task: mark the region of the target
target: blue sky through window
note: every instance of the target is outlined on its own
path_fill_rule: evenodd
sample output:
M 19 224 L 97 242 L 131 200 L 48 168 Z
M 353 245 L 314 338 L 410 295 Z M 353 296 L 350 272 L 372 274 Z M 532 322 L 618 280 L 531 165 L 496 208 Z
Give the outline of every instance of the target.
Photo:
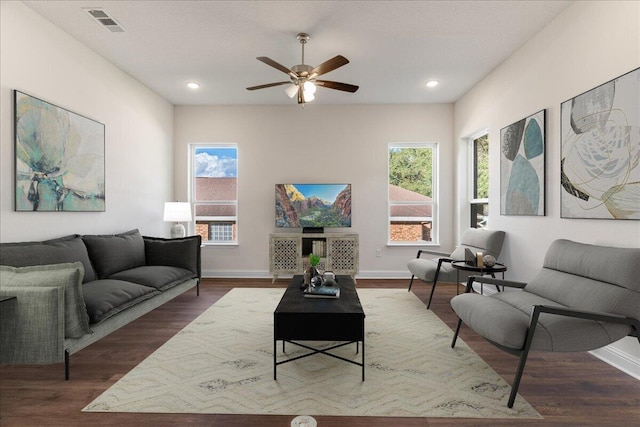
M 200 177 L 237 178 L 237 147 L 204 147 L 195 149 L 195 176 Z

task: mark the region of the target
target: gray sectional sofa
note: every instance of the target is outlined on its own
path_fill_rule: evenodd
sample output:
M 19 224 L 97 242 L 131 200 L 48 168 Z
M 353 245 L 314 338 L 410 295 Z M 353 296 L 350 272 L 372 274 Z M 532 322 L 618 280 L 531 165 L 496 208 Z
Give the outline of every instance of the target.
M 69 379 L 69 356 L 195 286 L 198 294 L 201 275 L 200 253 L 201 243 L 200 236 L 171 239 L 144 237 L 136 230 L 114 235 L 75 235 L 39 242 L 0 243 L 0 296 L 8 299 L 2 302 L 0 313 L 0 363 L 23 364 L 44 364 L 65 362 L 65 378 Z

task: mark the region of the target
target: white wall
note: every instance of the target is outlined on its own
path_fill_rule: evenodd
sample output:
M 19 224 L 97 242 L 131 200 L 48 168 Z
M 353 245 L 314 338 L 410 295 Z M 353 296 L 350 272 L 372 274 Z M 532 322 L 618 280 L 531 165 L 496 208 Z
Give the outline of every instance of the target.
M 441 245 L 449 249 L 453 246 L 453 206 L 452 201 L 454 170 L 452 105 L 383 105 L 327 106 L 308 104 L 303 111 L 296 103 L 289 106 L 176 106 L 175 111 L 175 177 L 176 198 L 187 201 L 188 174 L 187 165 L 188 143 L 235 142 L 239 148 L 239 246 L 207 247 L 203 249 L 203 274 L 213 276 L 268 277 L 268 236 L 275 231 L 274 184 L 291 182 L 343 182 L 352 184 L 352 231 L 360 235 L 360 277 L 408 277 L 406 262 L 415 256 L 417 248 L 387 247 L 387 151 L 389 142 L 438 142 L 440 149 L 440 191 L 444 202 L 440 211 Z M 382 257 L 376 258 L 375 249 L 382 249 Z
M 640 221 L 569 219 L 560 219 L 560 103 L 640 66 L 640 2 L 588 2 L 578 1 L 571 6 L 455 104 L 455 141 L 459 149 L 464 138 L 479 129 L 488 127 L 490 131 L 490 161 L 492 173 L 490 177 L 490 228 L 505 230 L 506 236 L 502 260 L 509 266 L 508 279 L 528 281 L 541 265 L 545 251 L 554 239 L 565 238 L 587 243 L 634 247 L 640 247 Z M 500 216 L 500 156 L 499 129 L 543 109 L 547 109 L 546 146 L 546 207 L 546 217 Z M 622 357 L 635 364 L 635 375 L 640 376 L 640 347 L 635 339 L 627 338 L 613 346 L 617 350 L 622 350 Z M 462 227 L 467 222 L 466 199 L 467 189 L 465 180 L 460 180 L 457 184 L 461 216 L 459 220 Z M 464 149 L 457 150 L 458 161 L 464 168 L 466 156 Z
M 168 225 L 162 222 L 163 202 L 172 200 L 173 168 L 172 150 L 173 122 L 173 106 L 76 40 L 19 2 L 0 2 L 0 199 L 0 242 L 38 240 L 76 233 L 115 233 L 138 227 L 143 234 L 163 236 L 168 234 Z M 105 124 L 106 130 L 105 152 L 106 174 L 106 213 L 76 213 L 14 212 L 13 188 L 14 182 L 13 94 L 16 89 Z

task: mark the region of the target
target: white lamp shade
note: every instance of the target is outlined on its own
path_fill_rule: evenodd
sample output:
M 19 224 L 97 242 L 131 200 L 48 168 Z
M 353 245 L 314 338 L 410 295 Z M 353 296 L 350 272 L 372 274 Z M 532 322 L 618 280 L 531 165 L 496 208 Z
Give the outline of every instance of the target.
M 290 84 L 285 90 L 286 94 L 291 98 L 292 98 L 297 95 L 298 90 L 298 86 L 294 84 Z
M 305 94 L 309 94 L 311 95 L 315 94 L 315 93 L 317 89 L 315 84 L 310 81 L 306 81 L 304 84 L 304 90 Z
M 308 81 L 304 83 L 303 88 L 303 97 L 305 102 L 309 102 L 314 100 L 315 99 L 316 85 L 311 82 Z
M 164 221 L 169 222 L 178 222 L 191 221 L 192 219 L 191 205 L 187 202 L 165 202 L 164 211 Z

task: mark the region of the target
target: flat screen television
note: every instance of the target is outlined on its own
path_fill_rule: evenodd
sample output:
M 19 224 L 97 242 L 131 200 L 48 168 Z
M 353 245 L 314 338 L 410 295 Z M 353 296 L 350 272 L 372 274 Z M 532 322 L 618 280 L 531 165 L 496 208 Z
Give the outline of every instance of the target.
M 351 184 L 275 184 L 275 222 L 276 228 L 303 228 L 303 231 L 321 231 L 325 228 L 344 228 L 351 227 Z

